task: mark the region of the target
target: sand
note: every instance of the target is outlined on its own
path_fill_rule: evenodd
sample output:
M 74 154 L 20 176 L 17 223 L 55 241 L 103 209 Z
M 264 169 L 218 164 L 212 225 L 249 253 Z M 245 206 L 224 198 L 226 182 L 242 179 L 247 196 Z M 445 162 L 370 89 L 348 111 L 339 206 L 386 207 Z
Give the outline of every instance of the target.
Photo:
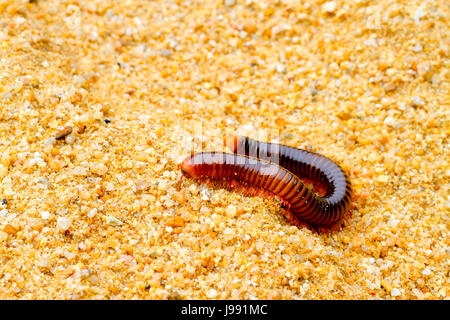
M 445 299 L 449 297 L 449 189 L 449 8 L 445 1 L 235 1 L 47 1 L 1 0 L 0 11 L 0 299 Z M 179 164 L 192 150 L 227 151 L 222 137 L 231 131 L 262 140 L 270 140 L 318 152 L 336 161 L 349 173 L 354 189 L 352 216 L 344 228 L 327 236 L 291 226 L 283 217 L 280 205 L 276 201 L 200 184 L 185 178 L 178 190 Z

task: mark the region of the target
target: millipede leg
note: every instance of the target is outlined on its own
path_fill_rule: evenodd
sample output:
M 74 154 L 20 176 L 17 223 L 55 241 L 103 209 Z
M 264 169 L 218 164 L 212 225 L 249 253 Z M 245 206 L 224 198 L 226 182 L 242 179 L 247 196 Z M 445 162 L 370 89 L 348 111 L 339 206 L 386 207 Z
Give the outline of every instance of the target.
M 181 175 L 178 182 L 177 190 L 180 191 L 182 182 L 184 176 L 182 173 Z

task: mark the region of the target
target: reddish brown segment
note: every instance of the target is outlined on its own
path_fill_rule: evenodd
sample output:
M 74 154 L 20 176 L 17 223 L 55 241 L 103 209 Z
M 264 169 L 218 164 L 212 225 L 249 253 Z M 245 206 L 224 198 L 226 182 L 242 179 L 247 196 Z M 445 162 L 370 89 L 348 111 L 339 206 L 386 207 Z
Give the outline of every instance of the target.
M 235 153 L 257 158 L 275 163 L 290 171 L 301 179 L 318 182 L 326 186 L 327 192 L 324 197 L 320 197 L 316 194 L 313 194 L 317 207 L 314 211 L 311 220 L 318 225 L 327 225 L 334 224 L 342 219 L 349 210 L 353 193 L 350 180 L 342 168 L 330 159 L 322 155 L 297 148 L 279 144 L 262 142 L 245 137 L 233 136 L 227 139 L 228 147 Z M 290 209 L 294 210 L 295 206 Z
M 273 163 L 263 160 L 236 154 L 210 152 L 197 153 L 187 157 L 181 165 L 181 169 L 184 175 L 196 179 L 208 178 L 215 179 L 223 179 L 228 181 L 237 182 L 249 187 L 266 190 L 276 195 L 285 203 L 288 210 L 285 211 L 285 215 L 289 222 L 297 226 L 306 224 L 316 230 L 327 230 L 340 221 L 344 212 L 342 208 L 336 209 L 337 207 L 331 205 L 327 199 L 318 196 L 309 188 L 294 174 L 285 168 Z

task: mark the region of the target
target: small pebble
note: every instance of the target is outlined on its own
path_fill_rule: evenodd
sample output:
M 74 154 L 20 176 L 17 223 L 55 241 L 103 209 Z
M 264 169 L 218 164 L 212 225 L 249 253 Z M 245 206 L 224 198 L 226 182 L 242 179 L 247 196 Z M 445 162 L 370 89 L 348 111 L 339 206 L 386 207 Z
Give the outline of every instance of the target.
M 54 145 L 56 143 L 56 139 L 55 137 L 51 137 L 47 139 L 46 139 L 44 143 L 46 145 Z
M 201 200 L 209 201 L 211 198 L 211 193 L 208 189 L 204 188 L 201 191 Z
M 56 159 L 50 159 L 47 164 L 49 168 L 56 171 L 62 168 L 63 166 L 63 162 Z
M 115 188 L 114 184 L 112 182 L 108 182 L 105 187 L 105 190 L 109 192 L 113 191 Z
M 72 223 L 70 219 L 66 217 L 58 217 L 57 220 L 57 228 L 62 231 L 67 231 L 70 227 Z
M 400 290 L 396 288 L 393 288 L 390 293 L 392 297 L 400 296 L 401 294 Z
M 176 200 L 179 204 L 183 205 L 182 204 L 186 203 L 187 200 L 186 197 L 183 192 L 178 192 L 174 194 L 174 200 Z
M 413 51 L 417 53 L 421 52 L 423 49 L 422 45 L 418 44 L 417 44 L 413 47 Z
M 50 212 L 48 211 L 42 211 L 41 214 L 41 218 L 45 220 L 48 220 L 50 217 Z
M 419 20 L 427 15 L 427 14 L 428 13 L 422 10 L 424 9 L 420 8 L 416 10 L 414 15 L 414 19 L 417 23 L 421 21 Z
M 322 7 L 325 12 L 329 13 L 333 13 L 336 9 L 336 2 L 334 1 L 329 1 L 325 3 L 324 3 Z
M 109 215 L 108 217 L 107 215 L 106 222 L 107 224 L 113 226 L 119 226 L 123 224 L 123 222 L 113 216 Z
M 38 261 L 37 265 L 42 268 L 46 269 L 49 268 L 49 263 L 48 259 L 47 259 L 43 257 Z
M 95 174 L 100 176 L 104 176 L 108 171 L 108 166 L 107 168 L 104 164 L 100 163 L 101 164 L 96 164 L 90 167 L 91 171 Z
M 8 234 L 6 232 L 2 231 L 0 231 L 0 242 L 6 241 L 8 238 Z
M 391 92 L 395 90 L 396 88 L 396 87 L 395 83 L 389 82 L 391 83 L 387 83 L 384 88 L 385 91 L 387 92 Z
M 230 7 L 234 5 L 235 5 L 235 0 L 226 0 L 224 1 L 226 6 Z
M 388 183 L 389 179 L 390 178 L 386 175 L 381 175 L 377 177 L 377 180 L 380 182 L 385 184 Z
M 206 296 L 207 294 L 207 297 L 211 299 L 211 298 L 215 298 L 217 295 L 218 294 L 216 290 L 215 289 L 211 289 L 207 292 Z
M 18 232 L 18 229 L 10 224 L 6 224 L 4 228 L 3 227 L 3 231 L 9 234 L 14 234 Z
M 78 195 L 79 193 L 79 198 L 82 200 L 86 201 L 90 199 L 91 197 L 91 195 L 88 190 L 87 190 L 83 188 L 79 190 Z
M 287 72 L 286 67 L 282 64 L 277 64 L 276 67 L 276 71 L 279 73 L 283 73 L 283 74 Z
M 264 245 L 265 245 L 264 241 L 260 240 L 257 240 L 255 245 L 255 249 L 260 252 L 263 252 Z
M 89 218 L 92 218 L 96 215 L 98 210 L 96 209 L 98 208 L 94 208 L 90 210 L 87 215 L 88 215 Z
M 423 270 L 422 269 L 422 274 L 426 276 L 432 275 L 431 274 L 431 273 L 430 269 L 426 268 Z
M 237 210 L 235 206 L 233 205 L 229 205 L 226 209 L 226 215 L 231 218 L 235 217 L 237 213 Z
M 395 127 L 397 123 L 395 119 L 389 116 L 385 118 L 384 123 L 385 124 L 390 126 Z
M 72 133 L 72 127 L 70 126 L 68 126 L 58 132 L 57 133 L 55 136 L 56 141 L 57 140 L 65 138 L 68 135 Z
M 65 137 L 65 142 L 70 145 L 74 143 L 75 141 L 75 136 L 72 134 L 70 134 Z
M 4 177 L 7 173 L 8 172 L 8 168 L 5 166 L 1 164 L 0 165 L 0 179 Z
M 171 50 L 165 49 L 164 48 L 161 52 L 162 56 L 167 57 L 171 55 Z
M 174 216 L 176 217 L 171 217 L 167 219 L 166 224 L 167 225 L 171 227 L 183 227 L 185 224 L 184 219 L 178 216 Z
M 81 166 L 76 166 L 72 171 L 73 174 L 79 176 L 86 176 L 88 173 L 86 168 Z
M 425 102 L 422 98 L 418 96 L 414 96 L 412 100 L 412 105 L 415 106 L 422 106 L 426 103 Z

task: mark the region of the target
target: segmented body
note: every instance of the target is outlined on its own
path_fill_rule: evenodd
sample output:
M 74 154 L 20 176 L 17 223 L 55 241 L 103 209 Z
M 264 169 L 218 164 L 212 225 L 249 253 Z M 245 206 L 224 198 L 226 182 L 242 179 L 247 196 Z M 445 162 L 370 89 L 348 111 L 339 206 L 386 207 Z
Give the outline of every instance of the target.
M 275 145 L 267 146 L 271 152 L 262 157 L 263 152 L 259 152 L 265 145 L 255 145 L 251 147 L 253 141 L 245 138 L 237 138 L 233 140 L 235 148 L 232 148 L 234 152 L 244 154 L 232 154 L 212 152 L 196 153 L 186 158 L 181 165 L 183 174 L 195 179 L 209 178 L 214 179 L 222 179 L 245 185 L 253 188 L 265 190 L 279 197 L 286 204 L 285 217 L 296 226 L 306 225 L 318 231 L 324 231 L 330 229 L 340 221 L 350 205 L 351 193 L 351 188 L 349 183 L 344 186 L 341 180 L 348 180 L 344 174 L 340 177 L 335 167 L 331 165 L 332 161 L 322 156 L 316 158 L 308 154 L 307 160 L 296 157 L 290 157 L 291 149 L 276 148 L 283 151 L 277 153 Z M 304 184 L 302 180 L 289 169 L 304 175 L 329 181 L 328 192 L 325 197 L 320 197 Z M 283 166 L 265 160 L 275 160 L 278 154 Z M 319 164 L 323 163 L 318 170 L 312 170 L 317 160 Z M 239 147 L 239 142 L 243 142 L 243 149 Z
M 322 203 L 314 211 L 315 219 L 319 224 L 333 224 L 339 221 L 349 210 L 353 193 L 350 180 L 342 168 L 332 160 L 322 155 L 304 150 L 280 144 L 261 142 L 245 137 L 234 136 L 227 141 L 230 148 L 234 153 L 245 155 L 272 162 L 280 165 L 293 173 L 302 179 L 305 178 L 309 181 L 316 181 L 326 186 L 327 192 L 324 197 L 320 197 L 314 193 L 316 204 Z

